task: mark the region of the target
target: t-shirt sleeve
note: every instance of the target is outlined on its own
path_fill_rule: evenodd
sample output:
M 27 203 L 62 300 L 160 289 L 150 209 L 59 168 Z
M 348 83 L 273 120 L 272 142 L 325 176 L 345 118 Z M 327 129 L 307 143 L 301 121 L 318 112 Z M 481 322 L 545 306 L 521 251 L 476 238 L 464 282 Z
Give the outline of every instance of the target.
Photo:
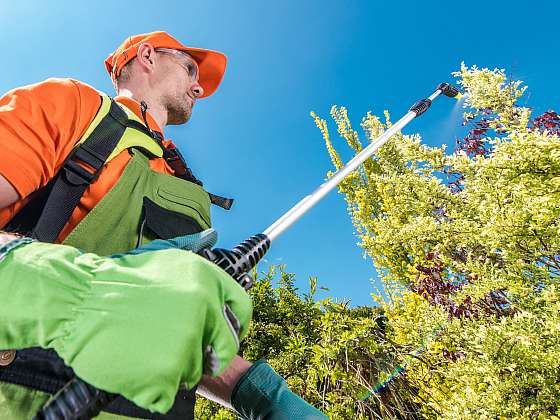
M 101 103 L 100 95 L 95 89 L 83 83 L 69 79 L 53 79 L 9 91 L 0 100 L 0 173 L 11 183 L 22 198 L 47 184 L 57 172 L 77 141 L 80 139 L 97 112 Z

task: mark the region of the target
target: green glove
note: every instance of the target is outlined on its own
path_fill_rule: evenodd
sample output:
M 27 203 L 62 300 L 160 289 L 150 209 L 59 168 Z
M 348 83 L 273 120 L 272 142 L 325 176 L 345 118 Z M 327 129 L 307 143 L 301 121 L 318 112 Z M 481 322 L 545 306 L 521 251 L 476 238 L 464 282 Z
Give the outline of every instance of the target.
M 34 242 L 15 247 L 12 241 L 0 249 L 0 349 L 34 347 L 53 348 L 81 379 L 100 389 L 120 395 L 151 411 L 165 412 L 171 407 L 180 384 L 184 383 L 190 388 L 198 383 L 203 373 L 219 376 L 238 352 L 239 340 L 246 335 L 252 312 L 251 301 L 245 291 L 224 271 L 196 254 L 178 249 L 166 249 L 112 258 L 83 253 L 72 247 Z M 204 359 L 210 362 L 204 370 Z
M 321 420 L 329 418 L 288 389 L 284 379 L 280 376 L 263 360 L 259 360 L 252 365 L 239 381 L 233 391 L 231 399 L 232 405 L 244 420 Z

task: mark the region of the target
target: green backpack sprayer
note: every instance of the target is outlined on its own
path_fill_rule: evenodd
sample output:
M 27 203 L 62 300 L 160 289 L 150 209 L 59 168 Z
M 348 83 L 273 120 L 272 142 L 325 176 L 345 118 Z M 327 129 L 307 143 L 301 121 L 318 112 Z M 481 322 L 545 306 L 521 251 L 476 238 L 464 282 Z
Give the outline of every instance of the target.
M 459 98 L 463 95 L 453 86 L 447 83 L 441 83 L 429 97 L 416 102 L 403 117 L 372 142 L 331 177 L 310 194 L 301 200 L 287 212 L 261 233 L 252 236 L 231 250 L 223 249 L 205 249 L 198 253 L 220 267 L 238 282 L 245 290 L 249 290 L 253 284 L 253 279 L 249 273 L 265 255 L 274 240 L 292 225 L 332 190 L 346 177 L 360 166 L 364 161 L 370 157 L 390 138 L 405 127 L 410 121 L 426 112 L 436 98 L 442 94 L 452 98 Z M 103 408 L 117 396 L 97 389 L 79 379 L 75 378 L 57 393 L 42 409 L 33 420 L 69 420 L 88 419 L 97 416 Z

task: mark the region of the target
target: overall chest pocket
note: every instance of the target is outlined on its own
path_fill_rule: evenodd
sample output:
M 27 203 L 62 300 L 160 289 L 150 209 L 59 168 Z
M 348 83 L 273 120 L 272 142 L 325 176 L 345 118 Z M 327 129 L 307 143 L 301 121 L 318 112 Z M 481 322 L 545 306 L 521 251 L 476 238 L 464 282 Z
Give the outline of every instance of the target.
M 200 192 L 195 190 L 193 195 L 188 197 L 160 186 L 157 190 L 157 194 L 152 199 L 147 196 L 143 197 L 142 221 L 140 231 L 138 245 L 157 238 L 166 239 L 200 232 L 210 227 L 209 200 L 205 191 L 200 188 Z M 199 198 L 197 200 L 190 197 Z

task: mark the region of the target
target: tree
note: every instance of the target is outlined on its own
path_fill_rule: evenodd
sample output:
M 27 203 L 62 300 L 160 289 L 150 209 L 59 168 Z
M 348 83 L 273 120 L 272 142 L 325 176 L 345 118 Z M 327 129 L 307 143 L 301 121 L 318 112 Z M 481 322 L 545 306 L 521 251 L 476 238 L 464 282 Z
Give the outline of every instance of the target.
M 558 116 L 551 111 L 531 120 L 531 109 L 515 104 L 525 91 L 520 82 L 507 80 L 504 71 L 462 67 L 455 75 L 467 94 L 465 120 L 472 128 L 454 154 L 446 154 L 445 147 L 433 148 L 421 144 L 419 136 L 398 134 L 358 171 L 341 184 L 361 246 L 370 257 L 385 282 L 390 299 L 384 303 L 389 334 L 396 343 L 425 347 L 417 362 L 408 367 L 406 375 L 411 381 L 422 384 L 418 398 L 423 416 L 449 418 L 548 418 L 559 415 L 560 387 L 560 323 L 558 281 L 560 266 L 560 146 L 558 135 Z M 352 128 L 345 108 L 333 107 L 332 112 L 339 134 L 356 153 L 363 147 L 357 132 Z M 385 121 L 369 113 L 363 120 L 362 126 L 370 142 L 390 125 L 389 115 L 385 112 Z M 312 114 L 322 133 L 335 168 L 340 169 L 342 163 L 331 141 L 326 121 Z M 429 345 L 424 342 L 432 335 Z
M 316 301 L 317 280 L 310 279 L 311 292 L 302 296 L 294 286 L 294 277 L 281 265 L 260 276 L 252 292 L 255 311 L 251 330 L 241 349 L 245 359 L 267 358 L 271 365 L 286 378 L 291 388 L 335 419 L 400 418 L 483 418 L 560 418 L 560 298 L 559 294 L 560 244 L 560 118 L 553 110 L 533 118 L 531 109 L 516 104 L 525 91 L 520 82 L 508 80 L 504 71 L 462 67 L 455 75 L 467 95 L 464 119 L 469 131 L 450 155 L 444 147 L 426 147 L 418 135 L 397 135 L 340 185 L 362 248 L 371 259 L 386 287 L 375 295 L 378 306 L 355 308 L 331 298 Z M 357 154 L 362 148 L 362 140 L 352 127 L 345 108 L 333 106 L 332 113 L 338 133 Z M 372 141 L 391 124 L 387 111 L 383 120 L 370 113 L 361 121 L 366 141 Z M 333 144 L 326 121 L 313 114 L 336 170 L 343 165 Z M 200 418 L 230 419 L 236 416 L 200 399 L 196 411 Z

